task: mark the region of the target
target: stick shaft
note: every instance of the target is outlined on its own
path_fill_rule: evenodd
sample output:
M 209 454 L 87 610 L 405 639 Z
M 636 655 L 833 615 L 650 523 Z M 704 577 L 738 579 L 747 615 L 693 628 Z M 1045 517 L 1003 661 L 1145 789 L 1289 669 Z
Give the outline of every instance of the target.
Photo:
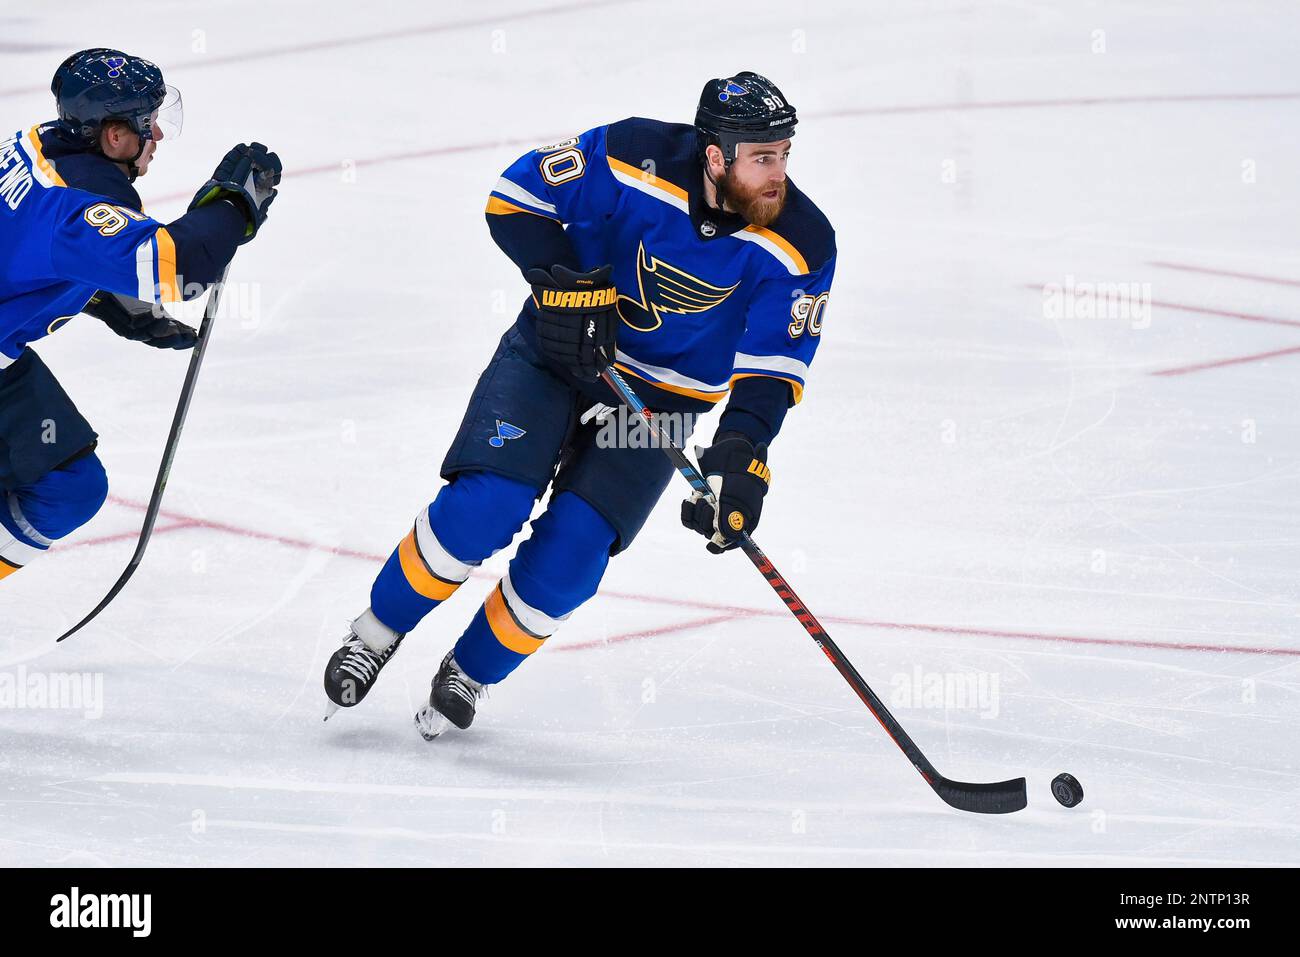
M 121 592 L 140 564 L 152 535 L 195 387 L 219 304 L 229 265 L 211 289 L 196 343 L 193 349 L 169 434 L 135 550 L 127 566 L 107 594 L 91 612 L 57 639 L 59 643 L 77 632 L 92 620 Z
M 930 786 L 937 789 L 943 778 L 823 628 L 815 617 L 746 531 L 739 536 L 741 548 L 793 615 L 883 727 L 886 732 Z M 640 417 L 645 427 L 657 433 L 658 443 L 693 488 L 703 494 L 717 510 L 718 502 L 706 480 L 682 449 L 677 446 L 617 370 L 609 365 L 601 377 L 629 408 Z

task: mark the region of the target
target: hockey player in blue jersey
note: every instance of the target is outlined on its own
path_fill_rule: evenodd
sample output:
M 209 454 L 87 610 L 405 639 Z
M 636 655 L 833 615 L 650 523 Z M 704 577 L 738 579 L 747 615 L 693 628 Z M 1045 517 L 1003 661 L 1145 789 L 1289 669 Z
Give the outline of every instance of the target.
M 823 213 L 784 175 L 797 115 L 774 83 L 746 72 L 706 83 L 693 126 L 631 117 L 527 154 L 507 169 L 490 193 L 486 213 L 491 235 L 531 285 L 532 293 L 480 378 L 440 472 L 447 482 L 391 555 L 373 584 L 370 603 L 325 668 L 325 691 L 336 708 L 358 704 L 416 623 L 454 592 L 486 558 L 509 544 L 548 487 L 552 497 L 498 583 L 443 661 L 415 724 L 428 740 L 450 727 L 469 728 L 483 687 L 503 681 L 595 593 L 609 560 L 631 544 L 674 471 L 661 450 L 642 442 L 602 442 L 587 409 L 619 404 L 598 373 L 611 362 L 635 383 L 644 402 L 655 412 L 701 413 L 726 400 L 714 439 L 698 462 L 719 497 L 722 520 L 698 494 L 682 504 L 682 524 L 706 536 L 709 551 L 724 552 L 758 523 L 768 483 L 767 449 L 802 392 L 822 329 L 835 263 L 834 233 Z
M 96 452 L 97 435 L 29 344 L 52 333 L 81 312 L 101 319 L 117 334 L 160 348 L 187 349 L 196 344 L 195 330 L 168 317 L 161 304 L 197 296 L 219 276 L 239 245 L 252 239 L 266 218 L 281 173 L 278 157 L 259 144 L 242 144 L 230 150 L 182 217 L 164 226 L 145 215 L 134 182 L 148 172 L 159 143 L 181 131 L 181 101 L 155 64 L 116 50 L 97 48 L 71 55 L 57 70 L 51 83 L 59 118 L 0 139 L 0 580 L 18 570 L 95 515 L 107 497 L 107 477 Z

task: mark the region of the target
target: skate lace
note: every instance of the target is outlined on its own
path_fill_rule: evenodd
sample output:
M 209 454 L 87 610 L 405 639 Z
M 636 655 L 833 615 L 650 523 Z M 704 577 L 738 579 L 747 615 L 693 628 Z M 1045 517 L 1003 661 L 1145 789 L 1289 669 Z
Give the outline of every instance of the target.
M 384 662 L 384 656 L 371 650 L 360 638 L 354 635 L 347 640 L 346 646 L 350 648 L 349 653 L 339 665 L 340 670 L 348 672 L 362 681 L 368 683 L 376 676 Z
M 486 696 L 486 686 L 473 681 L 463 674 L 453 665 L 449 664 L 444 682 L 446 689 L 454 693 L 472 706 L 479 698 Z

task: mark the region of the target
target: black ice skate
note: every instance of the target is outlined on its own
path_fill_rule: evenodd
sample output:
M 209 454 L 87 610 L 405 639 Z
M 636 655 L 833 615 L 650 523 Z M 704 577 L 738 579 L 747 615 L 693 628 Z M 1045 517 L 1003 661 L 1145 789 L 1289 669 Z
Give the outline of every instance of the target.
M 445 657 L 432 683 L 430 701 L 414 716 L 417 729 L 426 741 L 431 741 L 452 726 L 464 730 L 469 728 L 474 719 L 477 699 L 484 694 L 485 686 L 468 677 L 455 662 L 453 653 L 449 652 Z
M 364 698 L 376 680 L 381 669 L 392 658 L 405 636 L 385 627 L 368 608 L 351 626 L 350 634 L 342 647 L 333 654 L 324 672 L 324 686 L 330 705 L 325 716 L 326 721 L 339 708 L 355 706 Z

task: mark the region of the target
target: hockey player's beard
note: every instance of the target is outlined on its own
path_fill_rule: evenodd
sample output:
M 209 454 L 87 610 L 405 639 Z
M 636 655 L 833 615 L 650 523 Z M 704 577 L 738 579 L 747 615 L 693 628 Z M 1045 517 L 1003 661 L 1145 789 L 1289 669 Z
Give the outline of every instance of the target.
M 726 206 L 741 216 L 752 225 L 766 227 L 776 220 L 783 209 L 786 197 L 786 183 L 783 181 L 776 185 L 767 184 L 758 188 L 746 188 L 735 179 L 734 170 L 729 170 L 722 179 L 715 182 L 719 198 Z M 775 197 L 765 197 L 762 193 L 776 191 Z

